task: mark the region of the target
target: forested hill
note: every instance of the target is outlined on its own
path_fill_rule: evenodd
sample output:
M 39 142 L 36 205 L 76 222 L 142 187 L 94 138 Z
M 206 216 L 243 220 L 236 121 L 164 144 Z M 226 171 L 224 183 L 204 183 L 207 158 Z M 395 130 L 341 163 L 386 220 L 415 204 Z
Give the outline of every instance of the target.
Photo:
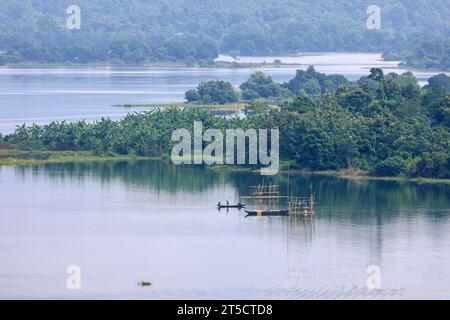
M 135 63 L 171 61 L 196 62 L 201 61 L 207 63 L 217 56 L 218 52 L 248 55 L 256 55 L 308 51 L 368 51 L 413 53 L 423 42 L 435 39 L 439 45 L 430 52 L 418 52 L 419 59 L 434 59 L 435 64 L 443 64 L 450 37 L 450 9 L 449 0 L 248 0 L 81 0 L 74 1 L 62 0 L 41 1 L 29 0 L 0 0 L 0 63 L 28 61 L 55 62 L 68 62 L 122 61 Z M 381 30 L 368 30 L 366 25 L 368 5 L 379 5 L 381 9 Z M 81 29 L 69 30 L 66 26 L 67 15 L 66 10 L 73 3 L 81 8 Z

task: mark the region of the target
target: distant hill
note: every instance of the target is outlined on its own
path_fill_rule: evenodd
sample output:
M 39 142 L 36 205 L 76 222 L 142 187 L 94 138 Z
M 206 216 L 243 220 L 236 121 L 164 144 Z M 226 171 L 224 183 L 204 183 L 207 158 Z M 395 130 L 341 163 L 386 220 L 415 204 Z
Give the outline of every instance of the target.
M 247 0 L 84 0 L 71 1 L 65 0 L 40 1 L 26 0 L 0 0 L 0 51 L 5 51 L 0 56 L 0 63 L 28 61 L 49 62 L 96 62 L 105 61 L 135 63 L 152 62 L 180 62 L 208 64 L 217 56 L 218 52 L 247 55 L 275 54 L 302 51 L 372 51 L 411 54 L 420 43 L 437 37 L 446 44 L 450 38 L 450 0 Z M 381 7 L 381 30 L 368 30 L 366 24 L 368 6 L 375 3 Z M 81 29 L 69 30 L 66 26 L 68 6 L 75 3 L 81 8 Z

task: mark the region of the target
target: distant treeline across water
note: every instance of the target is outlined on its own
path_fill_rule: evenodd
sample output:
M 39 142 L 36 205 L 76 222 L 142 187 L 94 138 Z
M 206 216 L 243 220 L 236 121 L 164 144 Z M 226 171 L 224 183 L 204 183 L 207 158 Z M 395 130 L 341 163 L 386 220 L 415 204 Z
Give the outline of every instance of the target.
M 376 29 L 368 27 L 368 7 L 374 5 L 373 0 L 355 0 L 346 2 L 331 0 L 306 1 L 212 0 L 208 1 L 196 0 L 125 1 L 121 2 L 78 0 L 74 9 L 64 0 L 54 0 L 50 2 L 16 1 L 0 0 L 0 63 L 40 62 L 51 63 L 81 63 L 104 62 L 132 63 L 167 62 L 180 62 L 205 66 L 212 65 L 219 52 L 233 55 L 270 55 L 299 52 L 384 52 L 387 58 L 396 60 L 401 59 L 416 67 L 446 70 L 450 68 L 449 48 L 450 8 L 447 0 L 433 0 L 413 1 L 391 0 L 378 3 L 381 24 Z M 70 27 L 74 21 L 78 23 L 74 28 Z

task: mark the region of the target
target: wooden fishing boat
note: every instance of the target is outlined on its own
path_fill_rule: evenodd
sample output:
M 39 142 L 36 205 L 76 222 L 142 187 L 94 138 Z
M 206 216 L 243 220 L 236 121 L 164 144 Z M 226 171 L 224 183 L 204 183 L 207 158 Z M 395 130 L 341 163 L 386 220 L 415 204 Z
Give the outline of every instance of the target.
M 251 211 L 245 210 L 246 214 L 247 212 L 247 217 L 250 216 L 262 217 L 266 216 L 268 217 L 273 216 L 271 217 L 282 216 L 289 216 L 289 211 L 287 210 L 261 210 Z
M 244 204 L 239 204 L 235 205 L 218 205 L 217 207 L 220 209 L 241 209 L 246 207 L 246 205 Z

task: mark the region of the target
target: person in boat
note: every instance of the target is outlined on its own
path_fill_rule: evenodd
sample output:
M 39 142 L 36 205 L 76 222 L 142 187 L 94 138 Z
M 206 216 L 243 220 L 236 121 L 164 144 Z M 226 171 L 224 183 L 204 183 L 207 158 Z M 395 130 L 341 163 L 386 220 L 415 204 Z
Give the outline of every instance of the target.
M 229 202 L 230 201 L 226 200 L 227 206 L 229 206 Z
M 218 207 L 221 207 L 221 202 L 219 202 L 218 205 Z

